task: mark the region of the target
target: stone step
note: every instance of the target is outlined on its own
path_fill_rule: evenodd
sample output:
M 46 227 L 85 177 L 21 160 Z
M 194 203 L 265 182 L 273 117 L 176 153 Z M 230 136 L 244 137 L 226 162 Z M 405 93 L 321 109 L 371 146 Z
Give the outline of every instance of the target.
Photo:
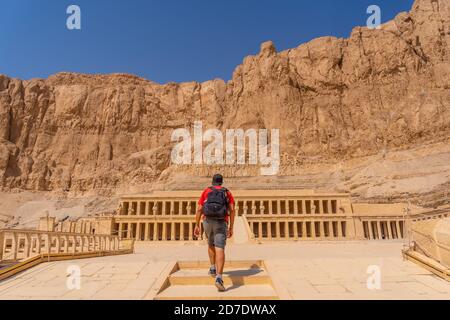
M 257 285 L 231 286 L 224 292 L 219 292 L 215 286 L 213 284 L 209 285 L 178 285 L 170 286 L 156 297 L 155 300 L 276 300 L 278 297 L 274 289 L 269 284 Z
M 223 278 L 225 285 L 239 285 L 262 284 L 270 284 L 271 282 L 269 275 L 263 269 L 257 268 L 244 269 L 238 268 L 229 268 L 224 271 Z M 170 285 L 207 285 L 214 284 L 214 277 L 207 275 L 208 268 L 203 268 L 201 269 L 180 269 L 169 276 L 169 281 Z
M 208 275 L 210 264 L 206 261 L 181 261 L 176 263 L 160 290 L 155 299 L 160 300 L 183 300 L 187 299 L 198 300 L 212 300 L 221 299 L 240 300 L 247 299 L 264 300 L 269 299 L 271 300 L 279 298 L 274 288 L 269 274 L 264 268 L 264 263 L 260 260 L 254 261 L 226 261 L 225 268 L 223 275 L 224 284 L 227 289 L 225 292 L 219 292 L 215 286 L 215 277 Z

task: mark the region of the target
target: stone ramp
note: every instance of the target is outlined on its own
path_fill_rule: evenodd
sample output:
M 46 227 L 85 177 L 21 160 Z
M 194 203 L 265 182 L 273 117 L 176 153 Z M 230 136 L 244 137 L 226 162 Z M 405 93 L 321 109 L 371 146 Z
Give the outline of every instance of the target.
M 240 216 L 236 215 L 235 219 L 234 228 L 234 233 L 232 238 L 230 239 L 233 244 L 243 244 L 248 243 L 250 239 L 250 235 L 248 233 L 246 223 L 247 225 L 247 223 L 242 216 Z
M 177 262 L 154 299 L 157 300 L 219 300 L 223 299 L 232 300 L 274 300 L 279 298 L 271 279 L 262 261 L 235 261 L 227 262 L 223 276 L 224 283 L 227 290 L 220 293 L 214 285 L 215 278 L 207 274 L 210 263 L 206 262 Z

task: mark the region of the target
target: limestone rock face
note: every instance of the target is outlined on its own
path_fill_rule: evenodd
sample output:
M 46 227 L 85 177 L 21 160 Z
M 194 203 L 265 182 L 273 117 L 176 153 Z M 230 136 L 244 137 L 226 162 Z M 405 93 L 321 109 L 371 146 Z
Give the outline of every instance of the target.
M 446 0 L 417 0 L 410 13 L 402 13 L 376 31 L 361 27 L 355 28 L 348 39 L 324 37 L 279 53 L 272 42 L 263 43 L 259 55 L 246 57 L 234 72 L 231 81 L 215 80 L 204 82 L 157 84 L 134 76 L 121 74 L 103 75 L 57 74 L 45 79 L 21 80 L 0 76 L 0 184 L 5 190 L 22 189 L 62 192 L 108 194 L 133 191 L 135 186 L 149 185 L 170 173 L 171 132 L 177 128 L 191 127 L 194 121 L 203 121 L 204 128 L 270 128 L 279 128 L 283 168 L 311 161 L 319 163 L 340 162 L 401 148 L 406 149 L 419 145 L 447 141 L 450 137 L 450 2 Z

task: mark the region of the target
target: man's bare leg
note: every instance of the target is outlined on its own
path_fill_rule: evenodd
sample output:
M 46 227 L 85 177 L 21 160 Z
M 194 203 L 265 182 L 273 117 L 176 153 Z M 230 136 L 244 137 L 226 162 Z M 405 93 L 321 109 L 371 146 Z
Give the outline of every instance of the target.
M 225 259 L 225 254 L 224 249 L 220 248 L 215 248 L 215 253 L 216 253 L 215 257 L 215 261 L 217 273 L 218 275 L 222 275 L 223 274 Z
M 215 247 L 213 246 L 208 246 L 208 253 L 211 265 L 215 265 L 216 255 Z
M 216 254 L 215 247 L 213 246 L 208 245 L 208 254 L 210 261 L 210 266 L 208 274 L 212 276 L 216 276 L 217 274 L 217 272 L 215 264 Z

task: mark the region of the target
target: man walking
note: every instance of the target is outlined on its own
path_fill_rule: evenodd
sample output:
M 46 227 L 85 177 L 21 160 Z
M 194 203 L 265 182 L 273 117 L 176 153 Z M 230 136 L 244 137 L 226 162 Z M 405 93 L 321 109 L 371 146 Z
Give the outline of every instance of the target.
M 209 272 L 210 275 L 215 276 L 215 284 L 219 291 L 225 291 L 224 284 L 222 278 L 225 260 L 225 247 L 227 237 L 232 237 L 233 233 L 234 219 L 235 214 L 234 205 L 234 199 L 230 191 L 223 187 L 223 177 L 219 173 L 213 176 L 212 186 L 204 190 L 199 200 L 196 215 L 196 226 L 194 232 L 195 237 L 200 237 L 200 222 L 203 216 L 203 225 L 206 236 L 208 240 L 208 253 L 211 265 Z

